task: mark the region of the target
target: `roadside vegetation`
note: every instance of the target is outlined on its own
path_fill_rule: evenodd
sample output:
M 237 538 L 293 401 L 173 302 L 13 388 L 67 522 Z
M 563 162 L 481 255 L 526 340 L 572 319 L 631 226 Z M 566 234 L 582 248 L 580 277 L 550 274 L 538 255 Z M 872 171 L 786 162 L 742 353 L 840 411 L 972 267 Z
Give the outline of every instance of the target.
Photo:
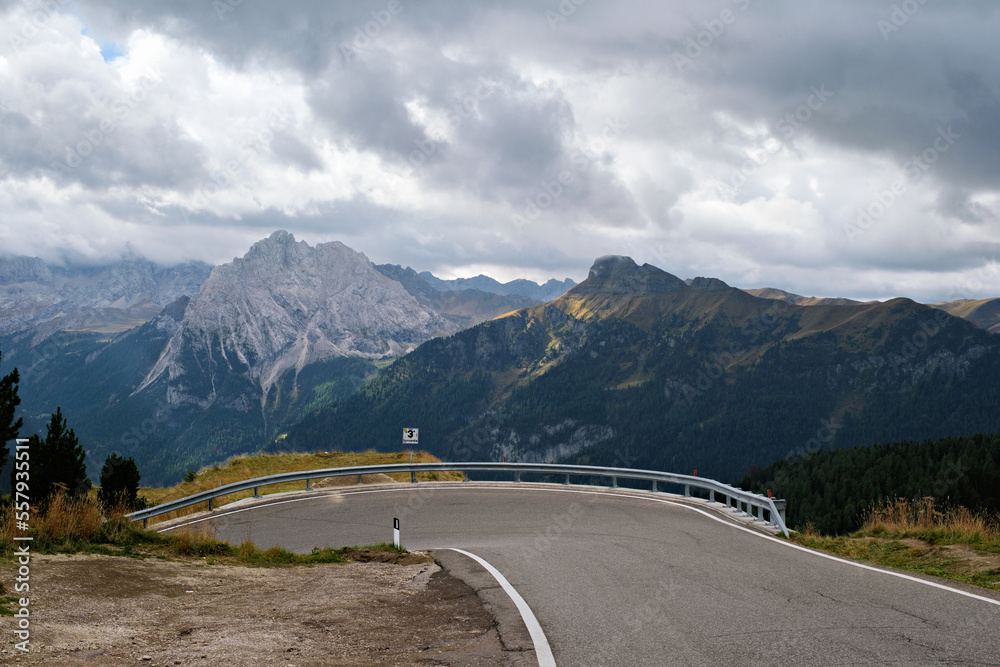
M 841 557 L 943 578 L 1000 592 L 1000 516 L 974 512 L 964 507 L 937 508 L 932 497 L 915 500 L 898 499 L 881 503 L 871 509 L 859 530 L 846 535 L 834 536 L 824 535 L 811 523 L 792 536 L 792 540 L 804 546 L 822 550 Z
M 139 494 L 152 506 L 239 481 L 281 473 L 330 468 L 406 463 L 410 462 L 410 451 L 383 453 L 369 451 L 356 453 L 334 452 L 266 454 L 233 457 L 223 465 L 204 468 L 199 471 L 190 470 L 182 483 L 166 488 L 139 488 Z M 259 487 L 259 495 L 305 490 L 305 482 L 292 482 Z M 432 472 L 417 474 L 418 481 L 462 481 L 462 472 Z M 150 522 L 160 522 L 201 511 L 207 510 L 207 502 L 153 518 Z M 410 482 L 409 472 L 384 476 L 364 476 L 362 483 L 385 482 Z M 253 496 L 252 489 L 242 492 L 227 495 L 215 501 L 214 506 Z M 358 483 L 357 476 L 333 477 L 324 486 L 345 486 Z M 412 460 L 417 463 L 441 462 L 437 458 L 424 451 L 414 451 Z M 321 479 L 314 479 L 312 483 L 314 488 Z
M 154 505 L 232 482 L 273 474 L 313 469 L 409 462 L 410 452 L 388 453 L 334 453 L 286 454 L 237 457 L 223 465 L 191 472 L 186 481 L 169 488 L 137 488 L 138 476 L 130 460 L 112 461 L 102 473 L 103 488 L 73 493 L 61 484 L 37 506 L 33 501 L 28 532 L 17 530 L 13 507 L 9 500 L 0 504 L 0 560 L 15 559 L 14 536 L 30 536 L 32 554 L 87 554 L 200 562 L 205 564 L 268 567 L 373 561 L 405 564 L 423 557 L 386 543 L 360 547 L 316 548 L 307 554 L 298 554 L 279 547 L 260 548 L 250 540 L 237 545 L 218 540 L 211 530 L 201 525 L 161 534 L 127 518 L 127 513 L 144 504 Z M 417 477 L 424 481 L 462 479 L 461 473 L 423 473 Z M 260 487 L 261 494 L 304 489 L 304 483 Z M 15 601 L 0 583 L 0 615 L 12 613 L 8 607 Z M 366 476 L 363 482 L 409 481 L 409 473 L 391 476 Z M 414 462 L 434 462 L 438 460 L 425 452 L 414 452 Z M 203 507 L 191 508 L 157 518 L 162 519 L 198 511 Z M 357 476 L 333 479 L 345 485 L 358 483 Z M 252 495 L 252 491 L 223 497 L 225 502 Z
M 761 470 L 752 471 L 739 483 L 742 488 L 762 493 L 770 488 L 777 497 L 788 500 L 788 522 L 798 529 L 810 523 L 824 534 L 847 535 L 862 528 L 872 508 L 897 498 L 916 500 L 933 496 L 939 507 L 966 507 L 992 515 L 1000 512 L 1000 433 L 981 433 L 919 442 L 903 441 L 885 445 L 816 451 L 787 458 Z
M 299 554 L 277 547 L 262 549 L 249 541 L 236 545 L 218 540 L 210 530 L 203 528 L 175 531 L 165 535 L 143 527 L 124 516 L 129 509 L 125 502 L 105 509 L 94 496 L 74 498 L 61 491 L 51 497 L 45 509 L 32 517 L 29 534 L 32 538 L 32 552 L 47 554 L 93 554 L 139 558 L 153 557 L 170 560 L 203 560 L 207 564 L 262 566 L 310 565 L 358 560 L 379 560 L 393 562 L 393 554 L 403 555 L 409 552 L 390 544 L 380 544 L 363 547 L 317 548 L 308 554 Z M 11 507 L 0 508 L 0 558 L 11 559 L 15 557 L 14 524 L 11 515 Z

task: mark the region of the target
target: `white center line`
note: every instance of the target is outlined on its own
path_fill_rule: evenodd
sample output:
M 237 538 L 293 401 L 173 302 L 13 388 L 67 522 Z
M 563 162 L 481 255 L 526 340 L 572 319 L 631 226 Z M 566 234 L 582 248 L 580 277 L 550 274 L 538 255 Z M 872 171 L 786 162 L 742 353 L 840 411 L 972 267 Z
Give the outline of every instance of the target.
M 500 572 L 483 558 L 464 550 L 456 548 L 450 548 L 450 550 L 460 553 L 476 561 L 482 566 L 495 578 L 517 607 L 528 630 L 533 643 L 539 667 L 556 667 L 552 652 L 546 637 L 536 617 L 524 599 Z

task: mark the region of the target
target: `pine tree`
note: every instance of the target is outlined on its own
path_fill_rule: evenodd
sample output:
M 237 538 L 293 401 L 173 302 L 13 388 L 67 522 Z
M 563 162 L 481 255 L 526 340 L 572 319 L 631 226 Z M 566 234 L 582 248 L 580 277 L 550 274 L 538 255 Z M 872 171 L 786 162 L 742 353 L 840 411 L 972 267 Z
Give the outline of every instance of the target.
M 22 420 L 14 418 L 20 399 L 18 395 L 19 374 L 15 367 L 12 372 L 0 379 L 0 466 L 7 460 L 9 451 L 7 443 L 17 438 L 22 424 Z M 0 353 L 0 360 L 2 360 L 2 353 Z
M 44 442 L 37 434 L 30 438 L 29 449 L 32 453 L 31 484 L 31 492 L 33 503 L 44 508 L 48 499 L 62 487 L 70 498 L 77 498 L 87 493 L 92 486 L 86 472 L 85 453 L 73 429 L 69 429 L 59 407 L 47 427 L 47 434 Z
M 141 504 L 138 499 L 138 491 L 141 475 L 132 457 L 125 458 L 113 453 L 106 458 L 101 473 L 98 499 L 106 511 L 118 503 L 123 503 L 130 509 L 135 508 Z

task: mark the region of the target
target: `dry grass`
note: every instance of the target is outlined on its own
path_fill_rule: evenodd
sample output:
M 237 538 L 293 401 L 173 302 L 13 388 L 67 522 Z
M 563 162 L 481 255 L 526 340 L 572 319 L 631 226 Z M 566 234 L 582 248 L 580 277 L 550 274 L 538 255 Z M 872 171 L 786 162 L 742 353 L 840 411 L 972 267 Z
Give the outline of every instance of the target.
M 862 529 L 848 536 L 824 536 L 810 524 L 793 536 L 793 540 L 805 546 L 830 552 L 843 557 L 945 578 L 1000 592 L 1000 516 L 992 517 L 959 506 L 942 510 L 936 508 L 932 497 L 914 501 L 899 499 L 883 503 L 872 508 Z
M 340 452 L 273 454 L 234 457 L 224 465 L 205 468 L 198 472 L 194 480 L 165 488 L 141 488 L 138 493 L 147 499 L 152 506 L 224 485 L 249 479 L 282 473 L 319 469 L 389 464 L 408 463 L 410 459 L 409 451 L 386 453 L 380 453 L 370 450 L 365 452 L 349 453 Z M 294 482 L 260 487 L 259 491 L 261 495 L 303 490 L 305 482 Z M 462 472 L 418 473 L 417 479 L 421 481 L 461 481 Z M 207 502 L 198 505 L 155 517 L 151 522 L 160 522 L 208 509 Z M 228 495 L 216 502 L 216 507 L 221 502 L 229 502 L 253 496 L 252 489 Z M 413 461 L 417 463 L 441 462 L 437 458 L 423 451 L 413 453 Z M 409 473 L 401 473 L 388 476 L 399 482 L 409 482 Z
M 856 534 L 860 536 L 884 537 L 889 536 L 900 538 L 913 537 L 923 539 L 932 544 L 938 543 L 1000 546 L 1000 517 L 992 518 L 982 513 L 976 513 L 964 507 L 956 507 L 941 511 L 935 507 L 934 499 L 929 497 L 914 501 L 899 499 L 882 503 L 871 510 L 863 528 Z
M 143 558 L 154 557 L 172 559 L 205 559 L 209 563 L 260 566 L 275 566 L 334 563 L 357 559 L 356 554 L 366 550 L 382 554 L 386 562 L 404 562 L 399 559 L 409 554 L 406 550 L 383 544 L 360 548 L 317 548 L 308 554 L 296 554 L 279 547 L 260 549 L 250 540 L 236 547 L 218 540 L 214 529 L 201 524 L 184 528 L 166 535 L 143 529 L 125 517 L 126 506 L 119 506 L 102 513 L 100 504 L 92 497 L 68 499 L 63 491 L 49 499 L 47 508 L 29 518 L 32 553 L 85 553 Z M 24 533 L 15 529 L 15 515 L 9 504 L 0 508 L 0 557 L 13 559 L 16 555 L 13 537 Z M 0 590 L 0 614 L 4 613 L 2 590 Z
M 134 524 L 124 516 L 128 509 L 123 503 L 103 513 L 101 506 L 92 495 L 74 499 L 68 497 L 64 491 L 60 490 L 50 498 L 44 510 L 32 512 L 28 521 L 30 528 L 29 534 L 33 538 L 32 549 L 46 551 L 76 551 L 83 545 L 95 543 L 118 543 L 127 542 L 135 536 Z M 7 506 L 0 510 L 0 543 L 9 546 L 14 544 L 13 537 L 24 533 L 15 529 L 14 512 Z M 0 548 L 0 553 L 6 553 L 8 549 Z

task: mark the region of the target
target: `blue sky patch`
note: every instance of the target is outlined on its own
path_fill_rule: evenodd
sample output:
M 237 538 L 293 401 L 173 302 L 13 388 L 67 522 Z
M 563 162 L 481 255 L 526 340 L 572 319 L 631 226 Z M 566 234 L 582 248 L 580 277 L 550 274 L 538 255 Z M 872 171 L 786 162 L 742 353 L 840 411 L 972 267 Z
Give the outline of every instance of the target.
M 100 49 L 101 54 L 105 62 L 110 62 L 124 55 L 124 50 L 119 45 L 112 43 L 101 45 Z

